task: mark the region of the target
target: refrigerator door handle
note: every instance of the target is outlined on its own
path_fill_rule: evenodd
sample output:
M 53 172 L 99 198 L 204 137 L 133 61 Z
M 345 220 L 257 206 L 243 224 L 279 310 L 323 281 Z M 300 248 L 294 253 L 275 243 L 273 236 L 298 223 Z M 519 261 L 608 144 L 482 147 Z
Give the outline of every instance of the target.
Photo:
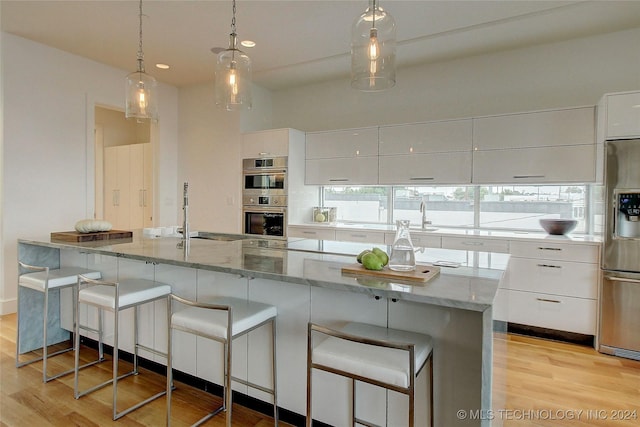
M 638 283 L 640 284 L 640 280 L 638 279 L 622 278 L 610 276 L 606 276 L 605 274 L 604 278 L 607 280 L 619 282 L 623 282 Z

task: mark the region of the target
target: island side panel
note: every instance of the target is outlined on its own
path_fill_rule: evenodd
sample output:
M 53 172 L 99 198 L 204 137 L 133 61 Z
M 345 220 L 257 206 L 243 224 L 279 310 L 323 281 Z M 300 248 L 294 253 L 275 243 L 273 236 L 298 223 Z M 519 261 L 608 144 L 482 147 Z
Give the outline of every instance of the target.
M 44 303 L 44 293 L 27 288 L 18 287 L 18 325 L 20 337 L 19 353 L 22 354 L 33 350 L 42 348 L 43 337 Z M 22 243 L 18 243 L 18 260 L 27 264 L 31 265 L 56 269 L 60 267 L 60 249 L 39 246 Z M 60 316 L 60 290 L 51 290 L 49 294 L 48 313 L 47 344 L 50 345 L 69 340 L 71 334 L 61 327 Z M 20 275 L 25 271 L 19 271 Z

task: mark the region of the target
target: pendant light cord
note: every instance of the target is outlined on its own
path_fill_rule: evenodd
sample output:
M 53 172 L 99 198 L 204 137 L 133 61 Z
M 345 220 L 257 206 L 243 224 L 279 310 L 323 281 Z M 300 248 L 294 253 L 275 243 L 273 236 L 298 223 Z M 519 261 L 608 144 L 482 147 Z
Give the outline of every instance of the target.
M 232 20 L 231 24 L 232 34 L 236 35 L 236 2 L 237 1 L 233 0 L 232 5 Z
M 139 3 L 139 47 L 137 56 L 138 66 L 138 72 L 145 72 L 144 66 L 143 41 L 142 19 L 143 15 L 142 6 L 142 0 L 140 0 Z

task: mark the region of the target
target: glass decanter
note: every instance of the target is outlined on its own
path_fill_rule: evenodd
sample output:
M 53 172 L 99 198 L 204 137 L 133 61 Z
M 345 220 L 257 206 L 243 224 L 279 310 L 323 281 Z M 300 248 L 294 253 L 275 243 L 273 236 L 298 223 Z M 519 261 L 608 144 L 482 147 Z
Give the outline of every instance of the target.
M 393 245 L 391 251 L 391 255 L 389 261 L 389 269 L 396 271 L 410 271 L 415 269 L 415 259 L 414 248 L 411 239 L 409 229 L 410 220 L 397 220 L 396 223 L 397 229 Z

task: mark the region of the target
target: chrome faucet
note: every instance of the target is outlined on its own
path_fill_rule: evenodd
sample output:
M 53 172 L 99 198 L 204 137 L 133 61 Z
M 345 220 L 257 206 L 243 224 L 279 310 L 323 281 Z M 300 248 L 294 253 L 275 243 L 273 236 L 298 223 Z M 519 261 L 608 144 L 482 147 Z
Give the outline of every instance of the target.
M 185 181 L 183 191 L 183 214 L 182 237 L 182 241 L 177 246 L 187 249 L 189 245 L 190 241 L 190 234 L 188 218 L 188 182 Z
M 421 201 L 420 206 L 420 212 L 422 213 L 421 226 L 421 227 L 424 231 L 426 225 L 428 225 L 432 224 L 432 221 L 426 219 L 426 205 L 425 201 Z

